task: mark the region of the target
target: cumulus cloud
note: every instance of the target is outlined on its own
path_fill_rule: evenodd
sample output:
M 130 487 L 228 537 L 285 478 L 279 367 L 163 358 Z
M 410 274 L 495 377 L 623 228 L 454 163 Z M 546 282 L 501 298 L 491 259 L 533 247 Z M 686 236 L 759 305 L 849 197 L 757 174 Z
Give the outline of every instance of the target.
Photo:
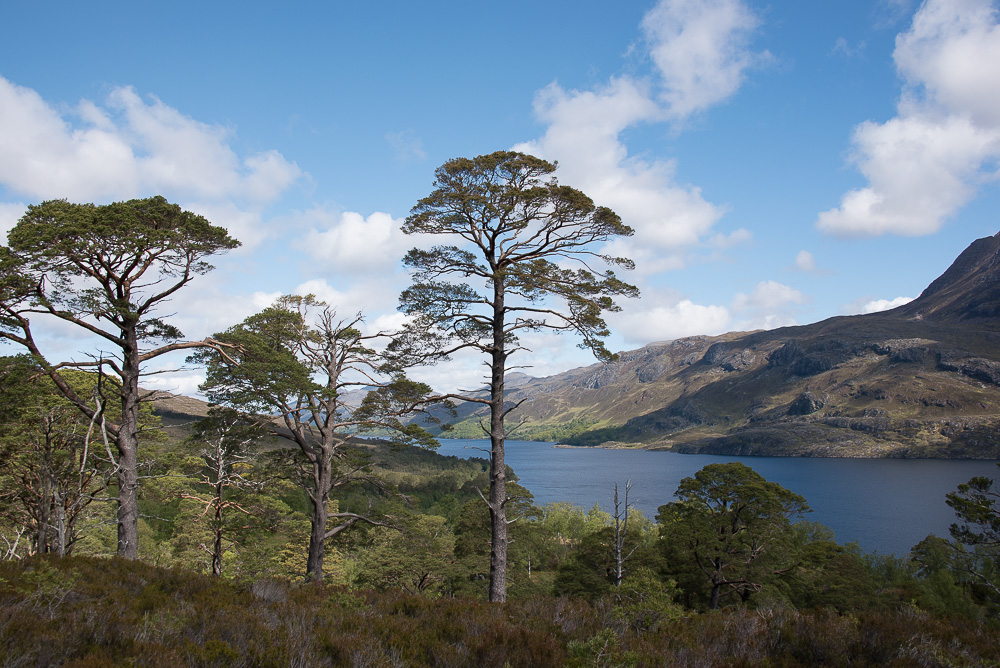
M 731 311 L 740 318 L 735 322 L 735 327 L 740 330 L 757 329 L 769 329 L 797 324 L 794 315 L 796 306 L 805 302 L 807 297 L 799 290 L 772 280 L 759 282 L 750 293 L 737 293 L 731 304 Z
M 407 375 L 414 380 L 426 383 L 439 392 L 474 391 L 488 386 L 489 378 L 488 371 L 484 364 L 482 355 L 469 350 L 463 350 L 451 356 L 450 361 L 436 365 L 412 368 L 407 371 Z M 534 369 L 528 369 L 524 371 L 532 375 L 542 376 L 543 374 Z M 513 358 L 512 363 L 517 364 L 517 359 Z
M 400 286 L 396 281 L 363 281 L 340 287 L 332 285 L 325 279 L 317 278 L 303 282 L 295 288 L 294 293 L 301 295 L 311 294 L 330 305 L 345 318 L 360 313 L 367 316 L 378 313 L 373 320 L 366 320 L 366 333 L 397 329 L 403 322 L 402 315 L 395 312 Z
M 808 301 L 806 295 L 796 289 L 772 280 L 759 282 L 750 292 L 737 293 L 728 305 L 698 304 L 687 298 L 667 290 L 645 289 L 643 301 L 625 304 L 623 312 L 608 315 L 607 319 L 613 331 L 629 346 L 641 346 L 653 342 L 697 335 L 715 335 L 731 331 L 766 329 L 797 324 L 794 316 L 798 306 Z
M 898 307 L 913 301 L 914 298 L 901 296 L 893 299 L 862 299 L 844 308 L 843 311 L 847 315 L 876 313 Z
M 221 200 L 208 200 L 204 201 L 187 201 L 179 203 L 186 209 L 198 213 L 215 225 L 225 228 L 230 235 L 241 243 L 242 247 L 232 252 L 238 254 L 246 254 L 275 233 L 263 219 L 261 212 L 253 208 L 244 208 L 231 201 Z
M 766 52 L 756 53 L 750 49 L 750 40 L 760 21 L 746 4 L 739 0 L 662 0 L 643 18 L 642 29 L 650 48 L 650 56 L 662 78 L 662 91 L 658 94 L 671 118 L 682 119 L 722 102 L 734 95 L 745 80 L 748 69 L 771 58 Z
M 662 304 L 640 309 L 631 309 L 619 315 L 609 316 L 608 320 L 613 324 L 614 331 L 622 336 L 628 344 L 639 346 L 656 341 L 662 341 L 697 335 L 711 335 L 723 333 L 731 327 L 732 319 L 728 308 L 724 306 L 695 304 L 690 299 L 682 299 L 672 304 Z
M 927 0 L 915 14 L 909 30 L 897 36 L 894 58 L 904 85 L 897 116 L 884 123 L 864 122 L 853 131 L 851 159 L 868 181 L 868 185 L 845 193 L 839 207 L 818 214 L 817 228 L 840 236 L 921 235 L 937 232 L 945 222 L 974 197 L 982 182 L 997 177 L 996 164 L 1000 157 L 1000 67 L 1000 29 L 995 8 L 989 0 Z
M 748 243 L 753 239 L 753 233 L 744 228 L 740 228 L 728 234 L 720 233 L 713 235 L 708 241 L 708 245 L 714 248 L 722 250 Z
M 696 304 L 687 298 L 670 306 L 658 306 L 615 319 L 616 327 L 628 341 L 641 345 L 655 341 L 665 341 L 698 334 L 721 334 L 728 329 L 732 319 L 727 308 L 722 306 Z
M 990 0 L 928 0 L 914 17 L 911 29 L 897 38 L 894 58 L 900 72 L 911 85 L 923 87 L 931 100 L 952 111 L 968 114 L 976 125 L 996 127 L 1000 124 L 1000 72 L 997 67 L 1000 57 L 1000 28 L 996 9 Z
M 169 367 L 155 370 L 155 375 L 148 375 L 142 378 L 139 385 L 145 390 L 157 390 L 185 396 L 202 396 L 198 388 L 206 379 L 204 372 L 196 370 L 168 371 Z
M 332 212 L 318 206 L 299 216 L 310 228 L 302 238 L 293 244 L 330 271 L 342 274 L 375 274 L 390 273 L 408 249 L 414 245 L 414 240 L 407 237 L 400 229 L 402 219 L 395 219 L 389 213 L 375 212 L 366 217 L 357 212 Z
M 11 192 L 38 200 L 59 198 L 98 202 L 161 194 L 176 201 L 192 201 L 218 206 L 226 204 L 252 210 L 279 197 L 305 174 L 277 151 L 266 151 L 241 158 L 229 147 L 232 129 L 196 121 L 151 95 L 143 99 L 130 87 L 114 88 L 102 104 L 84 99 L 66 113 L 45 101 L 35 90 L 19 86 L 0 77 L 0 172 L 0 183 Z
M 217 271 L 196 278 L 193 282 L 175 294 L 159 315 L 181 330 L 189 340 L 199 340 L 225 330 L 273 303 L 282 293 L 278 291 L 264 291 L 242 292 L 234 289 L 231 283 Z
M 680 186 L 675 181 L 675 164 L 671 161 L 647 161 L 631 157 L 619 135 L 627 128 L 641 120 L 651 119 L 658 114 L 658 108 L 640 84 L 630 79 L 617 79 L 595 91 L 566 91 L 554 83 L 539 93 L 535 103 L 536 114 L 548 124 L 545 136 L 514 148 L 559 162 L 559 180 L 584 191 L 599 204 L 613 208 L 637 233 L 632 239 L 621 241 L 608 252 L 631 257 L 641 272 L 655 272 L 684 265 L 680 253 L 684 247 L 696 244 L 712 227 L 721 216 L 720 208 L 704 200 L 698 188 Z
M 854 58 L 863 54 L 866 46 L 864 40 L 854 45 L 849 44 L 847 40 L 843 37 L 839 37 L 836 41 L 834 46 L 831 51 L 831 54 L 841 55 L 847 58 Z
M 804 295 L 798 290 L 772 280 L 759 282 L 751 293 L 738 293 L 733 299 L 733 307 L 735 311 L 763 310 L 779 308 L 789 304 L 798 304 L 805 301 Z
M 705 200 L 698 187 L 676 181 L 676 164 L 671 160 L 649 160 L 630 155 L 621 135 L 629 128 L 645 123 L 668 122 L 677 123 L 733 96 L 744 80 L 747 70 L 765 57 L 749 50 L 749 39 L 759 21 L 741 0 L 662 0 L 643 18 L 642 29 L 654 73 L 650 78 L 619 76 L 589 90 L 567 90 L 554 82 L 537 93 L 534 105 L 536 117 L 547 125 L 543 137 L 514 147 L 559 163 L 560 181 L 583 190 L 600 204 L 611 207 L 637 232 L 633 238 L 616 242 L 608 251 L 635 259 L 639 273 L 656 273 L 685 266 L 685 249 L 704 242 L 725 210 Z M 728 242 L 746 241 L 750 233 L 738 230 Z
M 812 272 L 816 271 L 817 267 L 814 256 L 808 250 L 800 250 L 796 256 L 794 265 L 797 270 L 805 272 Z

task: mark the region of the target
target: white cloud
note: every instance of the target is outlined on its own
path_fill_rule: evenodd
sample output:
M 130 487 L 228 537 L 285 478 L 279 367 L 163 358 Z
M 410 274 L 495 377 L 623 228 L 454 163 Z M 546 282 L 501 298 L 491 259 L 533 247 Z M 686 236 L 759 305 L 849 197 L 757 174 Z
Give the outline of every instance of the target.
M 535 104 L 536 114 L 549 125 L 543 138 L 514 148 L 559 162 L 560 181 L 584 191 L 599 204 L 612 208 L 637 232 L 633 238 L 618 241 L 608 252 L 633 258 L 640 272 L 655 272 L 683 265 L 677 254 L 685 247 L 695 244 L 708 233 L 721 215 L 720 209 L 704 200 L 698 188 L 678 186 L 675 181 L 675 165 L 670 161 L 645 161 L 630 157 L 619 134 L 638 121 L 653 119 L 660 112 L 641 85 L 629 79 L 620 78 L 595 91 L 566 91 L 554 83 L 539 93 Z
M 863 54 L 866 46 L 865 42 L 862 41 L 854 45 L 849 44 L 847 40 L 843 37 L 839 37 L 836 42 L 830 53 L 834 55 L 839 54 L 847 58 L 854 58 Z
M 270 150 L 265 152 L 249 156 L 243 162 L 245 174 L 242 185 L 245 197 L 250 201 L 259 202 L 270 202 L 276 200 L 295 182 L 304 175 L 296 164 L 288 162 L 280 153 L 274 150 Z
M 629 344 L 640 346 L 656 341 L 662 341 L 696 335 L 723 333 L 730 328 L 732 320 L 729 310 L 723 306 L 696 304 L 686 298 L 672 304 L 664 304 L 638 310 L 629 309 L 627 312 L 607 317 L 616 333 L 621 335 Z
M 847 314 L 866 314 L 879 312 L 898 307 L 913 301 L 914 298 L 901 296 L 890 300 L 886 299 L 863 300 L 847 308 Z
M 650 55 L 662 78 L 663 91 L 659 94 L 671 118 L 682 119 L 722 102 L 734 95 L 744 81 L 748 69 L 771 58 L 767 53 L 754 53 L 749 47 L 750 38 L 759 24 L 759 20 L 745 3 L 738 0 L 661 0 L 643 19 L 642 28 L 650 47 Z
M 353 316 L 361 312 L 365 317 L 374 316 L 374 320 L 366 322 L 365 333 L 371 333 L 380 330 L 394 329 L 396 324 L 401 324 L 401 316 L 395 311 L 400 289 L 400 279 L 384 281 L 365 281 L 353 283 L 343 289 L 334 286 L 324 279 L 311 279 L 298 285 L 293 294 L 303 295 L 312 294 L 332 307 L 343 317 Z
M 734 297 L 732 305 L 734 310 L 740 312 L 744 311 L 780 308 L 789 304 L 797 304 L 805 302 L 805 296 L 798 290 L 772 280 L 759 282 L 751 293 L 739 293 Z
M 401 219 L 395 219 L 387 213 L 375 212 L 367 217 L 355 212 L 334 213 L 321 208 L 315 208 L 299 216 L 311 229 L 294 246 L 307 253 L 315 260 L 325 265 L 326 270 L 344 275 L 392 273 L 399 260 L 415 242 L 400 231 Z
M 743 317 L 734 323 L 737 330 L 768 329 L 797 324 L 794 317 L 795 307 L 807 301 L 806 296 L 799 290 L 772 280 L 761 281 L 750 293 L 736 293 L 730 307 L 733 313 Z
M 22 203 L 0 203 L 0 242 L 6 245 L 6 235 L 16 224 L 21 217 L 27 212 L 27 205 Z
M 225 228 L 230 236 L 241 242 L 241 247 L 231 252 L 237 254 L 247 254 L 258 246 L 266 239 L 274 235 L 277 232 L 264 222 L 260 212 L 254 209 L 243 208 L 231 201 L 217 200 L 183 202 L 182 207 L 204 217 L 214 225 Z
M 273 150 L 240 158 L 229 145 L 231 129 L 196 121 L 151 95 L 145 101 L 130 87 L 114 88 L 102 105 L 89 100 L 81 100 L 72 111 L 64 114 L 41 98 L 35 90 L 19 86 L 0 77 L 0 176 L 0 183 L 12 192 L 37 200 L 58 198 L 99 202 L 162 194 L 173 200 L 200 202 L 205 208 L 239 210 L 243 213 L 228 217 L 241 219 L 254 229 L 240 230 L 243 243 L 262 238 L 259 207 L 280 197 L 292 184 L 305 176 L 300 168 Z
M 164 372 L 159 369 L 149 369 L 156 374 L 142 377 L 139 385 L 146 390 L 157 390 L 185 396 L 202 396 L 199 391 L 199 387 L 205 380 L 205 375 L 203 371 L 192 369 L 171 371 L 177 367 L 162 367 L 169 370 Z
M 166 320 L 180 329 L 189 340 L 199 340 L 225 330 L 273 303 L 282 293 L 278 291 L 270 292 L 258 291 L 250 293 L 233 292 L 231 285 L 217 273 L 198 277 L 184 289 L 176 293 L 171 301 L 161 311 Z
M 804 250 L 800 250 L 796 256 L 794 265 L 799 271 L 808 272 L 814 272 L 817 268 L 814 256 L 808 251 Z
M 656 75 L 647 80 L 622 75 L 590 90 L 565 90 L 555 82 L 537 93 L 535 103 L 535 115 L 548 126 L 542 138 L 514 146 L 518 150 L 559 162 L 559 180 L 587 192 L 598 204 L 612 207 L 636 232 L 634 238 L 615 241 L 608 252 L 633 258 L 640 274 L 656 273 L 685 266 L 685 249 L 704 243 L 725 209 L 704 200 L 699 187 L 678 183 L 673 160 L 649 160 L 630 155 L 621 135 L 628 129 L 642 123 L 679 121 L 732 97 L 744 81 L 747 69 L 761 62 L 767 55 L 754 53 L 747 46 L 758 21 L 746 4 L 738 0 L 663 0 L 643 18 L 642 29 Z M 749 233 L 740 229 L 729 239 L 717 236 L 706 241 L 711 244 L 739 243 L 749 238 Z
M 127 197 L 135 195 L 138 187 L 132 152 L 122 138 L 107 130 L 107 118 L 92 105 L 81 105 L 84 119 L 90 127 L 74 129 L 32 89 L 20 87 L 0 77 L 0 153 L 5 157 L 0 163 L 0 181 L 13 191 L 35 198 L 105 198 L 118 189 Z
M 465 350 L 453 355 L 450 360 L 436 365 L 409 369 L 406 375 L 417 381 L 427 383 L 437 392 L 474 391 L 488 386 L 488 371 L 484 364 L 484 359 L 482 355 L 476 352 Z M 517 364 L 516 357 L 511 363 Z M 526 370 L 529 374 L 534 375 L 530 370 Z
M 915 15 L 910 30 L 897 37 L 894 58 L 901 74 L 912 87 L 922 86 L 931 100 L 952 111 L 968 114 L 976 125 L 996 127 L 1000 124 L 1000 46 L 1000 30 L 996 8 L 991 0 L 928 0 Z
M 732 247 L 749 243 L 753 238 L 752 232 L 744 228 L 740 228 L 728 234 L 718 233 L 712 236 L 708 241 L 709 246 L 717 249 L 724 250 Z
M 889 233 L 912 236 L 936 232 L 946 220 L 973 197 L 981 168 L 989 157 L 1000 157 L 1000 128 L 984 128 L 973 125 L 967 117 L 954 116 L 942 119 L 934 117 L 913 115 L 893 119 L 884 124 L 864 123 L 854 131 L 855 161 L 868 179 L 871 186 L 851 191 L 844 196 L 840 207 L 820 214 L 817 225 L 821 230 L 844 236 L 871 236 Z
M 817 228 L 841 236 L 871 236 L 884 234 L 921 235 L 935 232 L 973 197 L 983 181 L 996 177 L 996 163 L 1000 158 L 1000 67 L 1000 31 L 996 11 L 989 0 L 927 0 L 915 14 L 909 30 L 897 36 L 894 58 L 904 85 L 897 116 L 884 123 L 864 122 L 854 130 L 852 159 L 868 182 L 868 186 L 846 192 L 839 207 L 819 214 Z

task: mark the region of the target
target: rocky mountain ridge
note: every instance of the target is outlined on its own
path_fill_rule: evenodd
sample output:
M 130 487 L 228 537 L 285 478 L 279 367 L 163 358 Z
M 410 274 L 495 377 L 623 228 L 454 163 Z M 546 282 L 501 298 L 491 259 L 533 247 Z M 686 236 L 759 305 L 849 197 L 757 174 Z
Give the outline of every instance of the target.
M 525 400 L 514 415 L 525 421 L 525 435 L 571 424 L 577 426 L 564 441 L 576 445 L 636 446 L 718 454 L 874 457 L 957 457 L 1000 458 L 1000 270 L 1000 235 L 977 240 L 913 302 L 882 313 L 835 317 L 814 324 L 763 331 L 692 337 L 651 344 L 622 354 L 616 363 L 589 366 L 542 379 L 521 379 L 507 391 L 510 401 Z

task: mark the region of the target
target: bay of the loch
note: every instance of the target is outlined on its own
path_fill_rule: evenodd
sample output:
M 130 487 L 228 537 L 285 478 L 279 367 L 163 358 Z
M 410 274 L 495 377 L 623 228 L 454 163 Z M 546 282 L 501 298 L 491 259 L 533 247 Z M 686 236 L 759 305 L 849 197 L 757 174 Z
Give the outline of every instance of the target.
M 983 475 L 995 478 L 1000 471 L 995 461 L 973 460 L 795 458 L 692 455 L 634 449 L 558 448 L 551 443 L 506 441 L 506 463 L 513 468 L 521 484 L 531 491 L 537 505 L 564 500 L 589 509 L 596 503 L 609 510 L 615 481 L 622 487 L 627 479 L 633 482 L 631 501 L 651 520 L 660 505 L 670 502 L 680 481 L 711 462 L 741 461 L 766 478 L 804 496 L 813 510 L 805 518 L 831 527 L 840 543 L 856 541 L 863 550 L 905 556 L 910 548 L 929 534 L 948 537 L 948 527 L 956 518 L 945 502 L 945 495 L 974 476 Z M 438 453 L 463 457 L 488 457 L 488 440 L 442 440 Z

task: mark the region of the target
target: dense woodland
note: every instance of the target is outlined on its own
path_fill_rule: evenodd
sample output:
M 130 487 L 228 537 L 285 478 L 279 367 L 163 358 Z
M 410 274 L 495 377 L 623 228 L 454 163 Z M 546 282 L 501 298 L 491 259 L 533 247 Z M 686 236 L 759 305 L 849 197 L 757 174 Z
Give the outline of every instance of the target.
M 6 665 L 101 665 L 130 661 L 145 665 L 655 665 L 779 664 L 786 665 L 981 665 L 1000 662 L 997 487 L 990 479 L 975 479 L 948 496 L 957 518 L 951 538 L 927 537 L 905 558 L 863 553 L 854 545 L 837 545 L 827 528 L 808 521 L 808 500 L 765 480 L 739 463 L 709 465 L 674 490 L 657 490 L 665 502 L 654 519 L 631 509 L 627 481 L 608 491 L 610 512 L 556 503 L 537 507 L 528 490 L 510 483 L 510 600 L 488 605 L 489 519 L 481 494 L 487 485 L 487 460 L 439 456 L 430 449 L 366 439 L 350 439 L 337 466 L 352 471 L 351 481 L 334 489 L 330 513 L 356 513 L 372 520 L 354 523 L 328 541 L 322 584 L 306 581 L 311 502 L 294 476 L 303 454 L 288 440 L 242 431 L 215 412 L 197 422 L 162 421 L 148 409 L 141 419 L 140 563 L 115 557 L 115 479 L 108 450 L 90 424 L 25 357 L 4 358 L 0 525 L 5 560 L 0 569 L 0 659 Z M 97 377 L 80 372 L 70 375 L 82 395 Z

